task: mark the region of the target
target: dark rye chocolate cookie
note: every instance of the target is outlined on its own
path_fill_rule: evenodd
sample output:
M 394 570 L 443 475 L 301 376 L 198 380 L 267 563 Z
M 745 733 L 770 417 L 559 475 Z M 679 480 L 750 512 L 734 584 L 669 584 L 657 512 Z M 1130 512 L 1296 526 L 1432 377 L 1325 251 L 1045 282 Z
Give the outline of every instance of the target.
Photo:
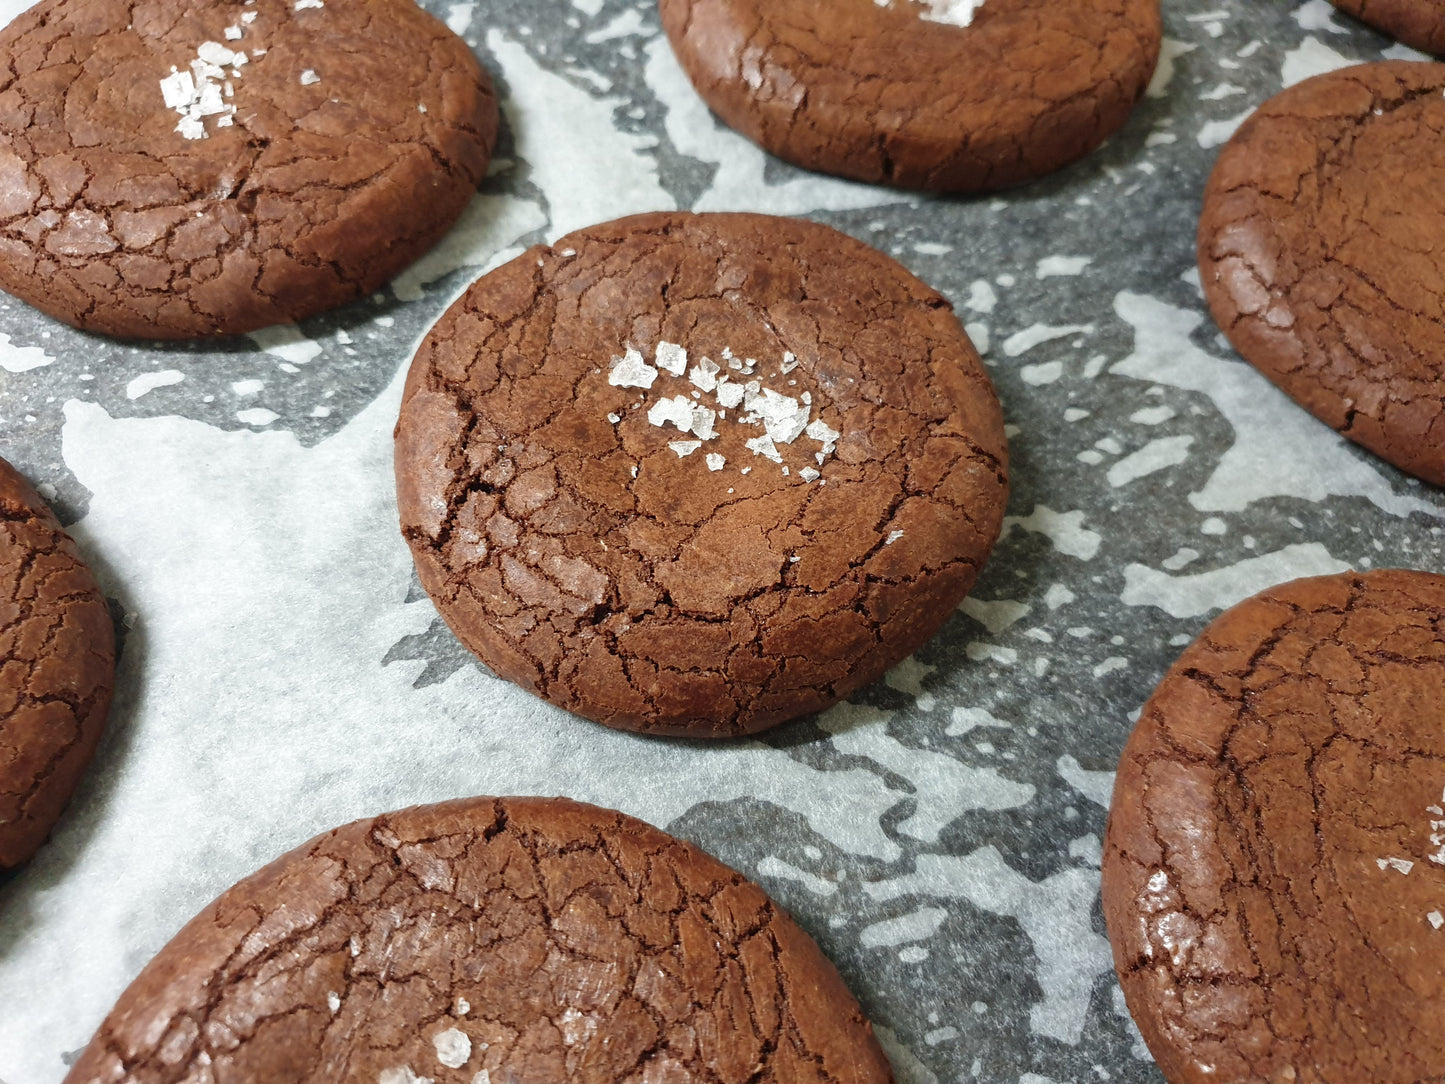
M 1121 125 L 1148 86 L 1159 54 L 1161 25 L 1158 0 L 660 0 L 661 20 L 681 64 L 706 102 L 725 122 L 779 157 L 804 167 L 874 183 L 940 191 L 969 192 L 1005 188 L 1049 173 L 1087 154 Z
M 1336 7 L 1355 16 L 1413 48 L 1438 55 L 1445 54 L 1445 0 L 1330 0 Z
M 107 718 L 113 685 L 115 658 L 114 632 L 106 602 L 75 546 L 39 495 L 7 462 L 0 460 L 0 647 L 0 869 L 12 868 L 28 860 L 48 837 L 96 749 Z
M 408 0 L 42 0 L 0 35 L 0 286 L 60 320 L 88 330 L 141 338 L 187 338 L 237 333 L 314 314 L 372 292 L 430 247 L 460 214 L 486 170 L 498 123 L 491 83 L 460 38 Z
M 842 700 L 923 645 L 963 599 L 996 539 L 1006 498 L 1006 451 L 999 404 L 975 352 L 945 300 L 886 256 L 823 225 L 756 215 L 653 214 L 588 228 L 528 253 L 482 279 L 443 316 L 412 362 L 397 432 L 396 469 L 401 521 L 423 583 L 457 636 L 499 674 L 567 709 L 619 728 L 712 738 L 754 732 Z
M 1422 479 L 1445 485 L 1445 216 L 1440 195 L 1445 179 L 1445 64 L 1392 62 L 1352 67 L 1306 80 L 1268 101 L 1247 121 L 1221 154 L 1206 192 L 1197 241 L 1201 279 L 1214 317 L 1239 352 L 1304 407 L 1349 438 Z
M 1445 578 L 1418 572 L 1383 571 L 1298 581 L 1267 591 L 1220 616 L 1179 659 L 1146 707 L 1118 768 L 1103 865 L 1103 905 L 1121 985 L 1147 1043 L 1171 1084 L 1256 1081 L 1307 1084 L 1403 1084 L 1445 1080 Z
M 622 814 L 560 799 L 478 799 L 412 809 L 355 823 L 320 836 L 231 888 L 187 925 L 133 982 L 66 1078 L 72 1084 L 209 1080 L 240 1084 L 650 1084 L 891 1083 L 891 1072 L 860 1009 L 818 947 L 755 885 L 692 846 Z

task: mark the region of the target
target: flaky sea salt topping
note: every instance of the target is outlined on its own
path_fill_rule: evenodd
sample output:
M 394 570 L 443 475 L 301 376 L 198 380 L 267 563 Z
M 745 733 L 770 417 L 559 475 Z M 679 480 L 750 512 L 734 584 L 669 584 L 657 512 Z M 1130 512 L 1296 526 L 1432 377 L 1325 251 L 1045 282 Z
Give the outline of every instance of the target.
M 783 476 L 792 476 L 777 446 L 791 444 L 805 434 L 822 447 L 814 456 L 819 467 L 834 452 L 840 433 L 812 414 L 812 393 L 804 392 L 795 398 L 763 385 L 762 377 L 744 380 L 733 377 L 753 377 L 759 363 L 754 358 L 739 359 L 725 346 L 721 364 L 703 356 L 689 367 L 688 351 L 679 344 L 660 341 L 650 364 L 641 352 L 629 344 L 624 353 L 611 359 L 607 378 L 610 386 L 649 390 L 664 373 L 668 379 L 686 379 L 689 391 L 659 398 L 645 412 L 649 423 L 658 427 L 674 426 L 681 434 L 691 434 L 696 440 L 670 442 L 669 447 L 683 458 L 717 435 L 717 423 L 728 421 L 728 411 L 736 411 L 732 423 L 762 427 L 765 432 L 746 441 L 744 446 L 755 455 L 780 465 Z M 775 377 L 782 378 L 799 366 L 799 360 L 790 352 L 784 352 Z M 716 453 L 705 456 L 709 472 L 721 471 L 726 458 Z M 821 479 L 821 471 L 809 466 L 797 474 L 807 484 Z M 717 410 L 700 401 L 705 394 L 714 396 Z M 606 416 L 615 425 L 622 417 L 614 412 Z M 752 466 L 745 466 L 740 473 L 747 474 Z

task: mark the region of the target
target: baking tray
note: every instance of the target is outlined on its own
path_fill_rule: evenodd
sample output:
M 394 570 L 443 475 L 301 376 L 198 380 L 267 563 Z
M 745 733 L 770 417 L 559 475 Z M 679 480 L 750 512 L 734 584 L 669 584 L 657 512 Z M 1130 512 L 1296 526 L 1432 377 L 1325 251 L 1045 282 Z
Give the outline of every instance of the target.
M 125 634 L 110 734 L 55 838 L 28 867 L 0 883 L 0 1082 L 57 1082 L 125 985 L 193 913 L 234 881 L 314 834 L 358 816 L 472 793 L 565 795 L 622 809 L 696 842 L 767 887 L 824 946 L 875 1022 L 903 1083 L 1159 1081 L 1122 1007 L 1098 908 L 1098 863 L 1114 764 L 1139 707 L 1178 652 L 1220 608 L 1278 580 L 1354 567 L 1441 567 L 1441 498 L 1315 423 L 1233 355 L 1207 318 L 1192 267 L 1199 196 L 1218 147 L 1251 108 L 1297 78 L 1343 64 L 1412 54 L 1338 15 L 1324 2 L 1166 2 L 1164 58 L 1149 97 L 1104 149 L 1055 177 L 994 198 L 935 199 L 816 177 L 774 161 L 712 120 L 671 56 L 651 5 L 599 0 L 427 4 L 473 45 L 503 93 L 504 131 L 492 175 L 464 219 L 440 247 L 375 297 L 295 327 L 203 346 L 134 346 L 74 332 L 9 299 L 0 303 L 0 452 L 42 486 L 96 566 Z M 884 249 L 951 298 L 987 359 L 1010 425 L 1013 491 L 1006 531 L 973 596 L 916 657 L 841 707 L 749 741 L 710 745 L 616 734 L 551 708 L 491 676 L 457 645 L 418 586 L 395 522 L 390 441 L 403 371 L 420 336 L 475 275 L 535 242 L 626 213 L 672 208 L 805 214 Z

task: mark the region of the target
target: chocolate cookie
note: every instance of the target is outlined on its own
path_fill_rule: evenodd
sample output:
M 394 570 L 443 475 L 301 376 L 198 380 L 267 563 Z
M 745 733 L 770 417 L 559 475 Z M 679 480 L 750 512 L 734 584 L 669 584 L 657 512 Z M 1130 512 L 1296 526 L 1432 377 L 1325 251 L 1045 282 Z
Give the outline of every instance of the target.
M 186 338 L 237 333 L 314 314 L 374 291 L 438 240 L 466 205 L 486 169 L 498 122 L 491 84 L 461 40 L 409 0 L 42 0 L 0 34 L 0 286 L 77 328 L 144 338 Z
M 238 1083 L 483 1084 L 826 1081 L 832 1084 L 887 1084 L 893 1079 L 868 1023 L 834 969 L 806 934 L 757 887 L 698 850 L 628 816 L 564 800 L 479 798 L 414 809 L 352 824 L 317 838 L 231 888 L 190 922 L 133 982 L 66 1079 L 74 1084 L 204 1079 Z
M 106 602 L 75 546 L 41 498 L 9 464 L 0 459 L 0 589 L 5 597 L 0 602 L 0 869 L 16 867 L 30 858 L 50 834 L 93 754 L 104 729 L 113 688 L 115 657 L 114 632 Z
M 1300 1084 L 1407 1084 L 1445 1079 L 1445 745 L 1445 579 L 1422 572 L 1384 571 L 1296 581 L 1247 600 L 1214 622 L 1165 677 L 1128 741 L 1117 775 L 1103 866 L 1103 905 L 1120 980 L 1131 1012 L 1170 1082 L 1296 1081 Z
M 653 214 L 587 228 L 486 275 L 444 315 L 412 362 L 397 432 L 396 467 L 400 515 L 423 583 L 455 633 L 497 673 L 572 711 L 620 728 L 711 737 L 754 732 L 841 700 L 916 650 L 935 632 L 971 587 L 996 538 L 1006 498 L 1006 452 L 999 405 L 977 356 L 944 299 L 885 256 L 821 224 L 755 215 Z
M 1413 48 L 1438 55 L 1445 54 L 1445 0 L 1330 0 L 1336 7 L 1355 16 Z
M 874 183 L 941 191 L 970 192 L 1002 188 L 1039 177 L 1087 154 L 1119 127 L 1147 88 L 1159 54 L 1161 25 L 1158 0 L 660 0 L 661 20 L 681 64 L 706 102 L 725 122 L 779 157 L 804 167 Z
M 1445 218 L 1439 214 L 1439 192 L 1445 181 L 1445 64 L 1390 62 L 1349 68 L 1304 81 L 1267 102 L 1246 122 L 1223 152 L 1207 188 L 1197 244 L 1203 287 L 1216 320 L 1242 355 L 1311 412 L 1353 440 L 1428 482 L 1445 485 L 1445 263 Z

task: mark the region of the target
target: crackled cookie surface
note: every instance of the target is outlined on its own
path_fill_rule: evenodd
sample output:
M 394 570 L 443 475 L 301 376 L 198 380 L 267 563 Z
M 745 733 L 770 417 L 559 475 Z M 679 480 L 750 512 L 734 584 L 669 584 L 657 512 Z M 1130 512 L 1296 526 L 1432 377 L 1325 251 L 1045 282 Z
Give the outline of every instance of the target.
M 0 286 L 76 327 L 125 336 L 180 338 L 236 333 L 313 314 L 372 292 L 431 246 L 449 227 L 484 176 L 498 123 L 491 84 L 461 40 L 409 0 L 44 0 L 0 34 Z
M 1335 6 L 1357 17 L 1411 47 L 1437 55 L 1445 53 L 1445 0 L 1330 0 Z
M 39 495 L 9 464 L 0 459 L 0 870 L 24 863 L 40 847 L 59 818 L 101 737 L 109 708 L 114 678 L 114 632 L 106 602 L 74 544 Z
M 946 301 L 884 255 L 823 225 L 754 215 L 657 214 L 592 227 L 525 255 L 481 279 L 439 322 L 412 363 L 397 431 L 396 470 L 401 521 L 423 583 L 458 637 L 499 674 L 570 710 L 610 725 L 661 733 L 724 736 L 752 732 L 830 704 L 883 674 L 932 635 L 968 591 L 997 536 L 1006 497 L 1006 453 L 998 400 Z
M 66 1079 L 71 1082 L 218 1080 L 245 1084 L 497 1084 L 665 1082 L 891 1084 L 889 1068 L 857 1004 L 815 944 L 756 886 L 693 847 L 622 814 L 564 800 L 482 798 L 421 807 L 352 824 L 317 838 L 230 889 L 186 926 L 130 986 Z
M 1445 231 L 1439 196 L 1445 175 L 1445 64 L 1390 62 L 1349 68 L 1304 81 L 1270 100 L 1242 127 L 1221 155 L 1208 186 L 1199 231 L 1199 260 L 1203 287 L 1216 320 L 1242 355 L 1311 412 L 1353 440 L 1425 480 L 1445 485 Z
M 1265 592 L 1219 617 L 1181 657 L 1145 709 L 1119 765 L 1106 844 L 1103 903 L 1119 977 L 1132 1012 L 1168 1080 L 1407 1084 L 1445 1079 L 1445 601 L 1445 579 L 1424 573 L 1386 571 L 1298 581 Z
M 704 99 L 724 121 L 773 153 L 798 165 L 874 183 L 943 191 L 977 191 L 1001 188 L 1041 176 L 1087 154 L 1122 124 L 1148 85 L 1158 57 L 1161 29 L 1158 0 L 660 0 L 662 22 L 681 64 Z

